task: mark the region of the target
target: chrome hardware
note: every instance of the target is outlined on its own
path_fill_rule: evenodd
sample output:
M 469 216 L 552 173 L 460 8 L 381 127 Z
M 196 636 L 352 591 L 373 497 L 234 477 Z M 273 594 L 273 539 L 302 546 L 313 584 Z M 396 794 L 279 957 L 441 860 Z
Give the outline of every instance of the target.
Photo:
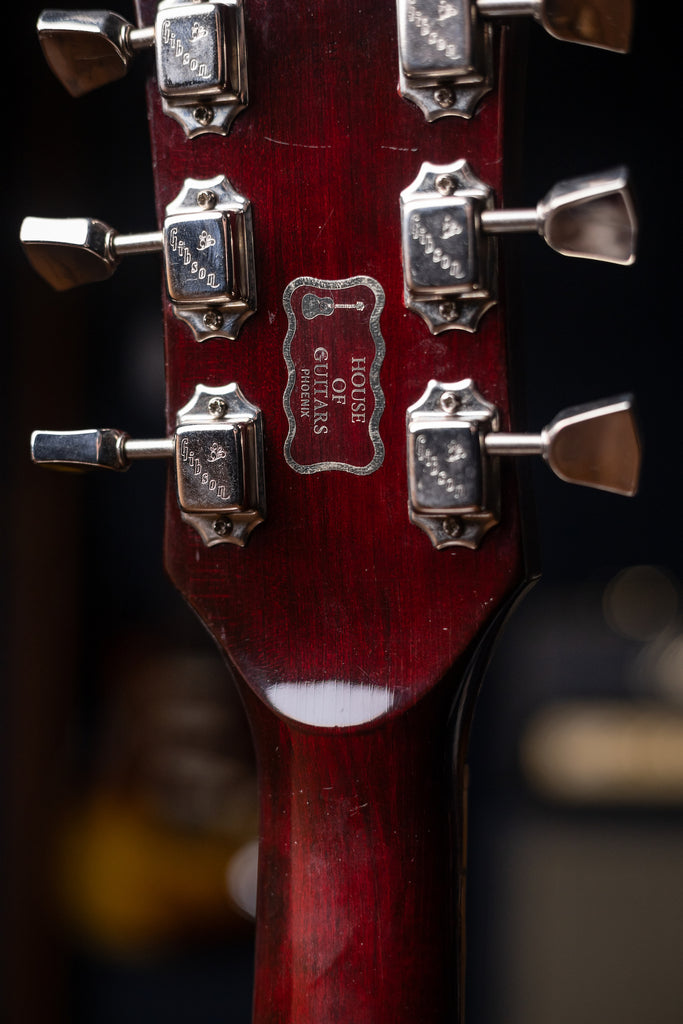
M 81 284 L 103 280 L 112 275 L 123 255 L 156 251 L 163 251 L 167 289 L 176 316 L 187 323 L 198 341 L 213 337 L 236 338 L 243 323 L 255 311 L 256 293 L 251 208 L 248 200 L 236 193 L 226 178 L 220 176 L 207 180 L 187 179 L 179 196 L 168 206 L 162 231 L 136 235 L 121 235 L 100 220 L 79 218 L 61 220 L 29 217 L 23 221 L 20 237 L 29 260 L 38 273 L 57 290 L 65 290 Z
M 499 411 L 479 394 L 472 380 L 467 379 L 452 384 L 430 381 L 423 396 L 407 410 L 407 447 L 410 520 L 427 534 L 438 549 L 453 546 L 478 547 L 485 533 L 501 520 L 499 464 L 498 455 L 541 455 L 555 474 L 563 480 L 632 497 L 637 491 L 640 463 L 640 443 L 633 413 L 631 395 L 565 409 L 537 435 L 499 433 Z
M 236 383 L 220 388 L 197 385 L 193 399 L 178 412 L 173 437 L 157 440 L 133 440 L 121 431 L 109 429 L 84 430 L 71 432 L 35 431 L 31 439 L 31 455 L 35 463 L 55 468 L 88 469 L 100 467 L 120 471 L 128 469 L 132 460 L 159 458 L 174 458 L 178 502 L 182 518 L 198 532 L 207 546 L 228 543 L 244 546 L 252 529 L 265 519 L 265 493 L 262 414 L 258 408 L 247 401 Z
M 410 520 L 427 533 L 435 547 L 440 548 L 456 545 L 477 548 L 484 534 L 500 521 L 500 486 L 498 461 L 485 458 L 483 438 L 488 431 L 500 429 L 497 408 L 479 395 L 471 379 L 452 384 L 442 384 L 432 380 L 418 402 L 407 409 L 407 441 Z
M 164 0 L 159 5 L 154 27 L 137 28 L 113 12 L 48 10 L 41 14 L 37 24 L 38 36 L 48 64 L 67 90 L 76 97 L 124 76 L 137 51 L 156 47 L 157 74 L 164 112 L 181 124 L 189 138 L 206 132 L 227 135 L 232 120 L 248 103 L 245 36 L 242 0 L 208 0 L 199 4 L 193 0 Z
M 637 223 L 625 168 L 558 183 L 534 209 L 493 209 L 493 190 L 476 177 L 467 162 L 462 160 L 441 167 L 424 162 L 415 181 L 401 193 L 401 205 L 404 282 L 404 300 L 407 307 L 420 314 L 434 334 L 456 328 L 475 332 L 481 317 L 497 300 L 497 245 L 490 236 L 514 232 L 538 232 L 550 246 L 561 254 L 626 265 L 634 263 Z
M 428 122 L 444 116 L 472 117 L 480 100 L 493 88 L 492 20 L 526 16 L 534 17 L 554 38 L 625 53 L 629 49 L 633 17 L 633 0 L 475 0 L 397 0 L 399 47 L 399 88 L 401 95 L 415 103 L 423 112 Z

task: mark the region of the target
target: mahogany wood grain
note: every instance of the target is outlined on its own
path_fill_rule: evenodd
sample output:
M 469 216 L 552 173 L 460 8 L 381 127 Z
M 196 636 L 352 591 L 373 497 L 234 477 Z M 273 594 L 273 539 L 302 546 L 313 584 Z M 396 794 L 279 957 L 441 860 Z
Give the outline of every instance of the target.
M 148 92 L 159 222 L 186 177 L 207 178 L 223 173 L 253 204 L 259 311 L 244 326 L 238 340 L 196 342 L 165 299 L 168 428 L 199 382 L 218 387 L 234 380 L 265 415 L 267 516 L 243 550 L 230 545 L 207 548 L 179 516 L 170 482 L 165 548 L 168 573 L 227 654 L 249 712 L 260 764 L 262 816 L 254 1024 L 438 1024 L 459 1019 L 461 955 L 464 755 L 472 702 L 481 672 L 471 670 L 490 642 L 490 631 L 526 582 L 514 471 L 504 469 L 503 520 L 476 552 L 461 548 L 438 552 L 407 517 L 405 414 L 432 378 L 448 382 L 470 376 L 509 424 L 509 380 L 503 303 L 486 315 L 476 336 L 454 331 L 433 338 L 420 318 L 403 307 L 398 195 L 415 177 L 423 160 L 442 164 L 465 157 L 502 200 L 504 143 L 503 90 L 498 87 L 471 122 L 448 118 L 429 126 L 417 108 L 398 97 L 395 8 L 391 0 L 245 0 L 250 102 L 225 139 L 207 135 L 188 142 L 178 125 L 163 115 L 154 86 Z M 289 282 L 302 275 L 331 280 L 369 274 L 387 295 L 380 325 L 387 349 L 380 377 L 387 404 L 379 428 L 387 452 L 381 468 L 366 477 L 339 472 L 295 473 L 282 456 L 288 426 L 282 403 L 287 377 L 282 348 L 288 325 L 281 298 Z M 336 702 L 353 701 L 356 724 L 341 728 L 333 710 L 314 721 L 327 694 Z M 293 699 L 279 707 L 309 709 L 300 722 L 275 710 L 274 693 Z M 155 3 L 137 0 L 141 25 L 152 22 Z M 452 755 L 454 722 L 459 744 Z

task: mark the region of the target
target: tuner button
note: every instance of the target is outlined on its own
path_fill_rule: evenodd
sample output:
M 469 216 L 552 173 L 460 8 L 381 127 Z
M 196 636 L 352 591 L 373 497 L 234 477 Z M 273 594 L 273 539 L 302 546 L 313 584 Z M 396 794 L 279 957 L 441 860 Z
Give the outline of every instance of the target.
M 637 493 L 641 460 L 641 446 L 634 415 L 632 396 L 626 395 L 609 400 L 576 406 L 562 410 L 542 432 L 543 456 L 554 473 L 563 480 L 631 497 Z
M 566 481 L 629 496 L 636 494 L 641 463 L 641 448 L 630 395 L 565 409 L 538 434 L 500 433 L 498 411 L 478 393 L 473 382 L 468 379 L 451 384 L 431 381 L 421 399 L 407 410 L 409 508 L 410 520 L 426 532 L 437 548 L 459 545 L 476 549 L 485 533 L 500 521 L 500 489 L 498 455 L 541 455 L 556 475 Z
M 482 315 L 497 299 L 497 247 L 491 236 L 508 233 L 539 232 L 552 248 L 565 255 L 629 265 L 635 261 L 636 217 L 628 183 L 628 174 L 624 168 L 562 182 L 555 186 L 534 209 L 493 209 L 493 190 L 476 177 L 465 160 L 446 165 L 423 164 L 415 181 L 401 193 L 401 206 L 405 304 L 423 317 L 434 334 L 453 328 L 475 331 Z
M 38 37 L 48 65 L 72 96 L 77 97 L 124 76 L 129 66 L 132 54 L 127 44 L 127 37 L 132 27 L 129 22 L 112 12 L 104 11 L 78 11 L 46 10 L 40 16 L 37 23 Z
M 55 74 L 73 96 L 80 96 L 124 75 L 137 51 L 156 46 L 157 74 L 164 112 L 179 122 L 190 138 L 206 132 L 227 135 L 232 120 L 247 104 L 246 53 L 242 0 L 209 0 L 201 4 L 193 0 L 160 4 L 154 27 L 136 28 L 120 16 L 108 11 L 76 11 L 48 10 L 42 13 L 37 24 L 39 39 L 48 63 Z
M 235 383 L 223 388 L 212 388 L 198 384 L 193 399 L 177 413 L 177 429 L 172 437 L 158 440 L 133 440 L 123 432 L 107 428 L 69 432 L 35 431 L 31 439 L 31 456 L 34 463 L 51 468 L 81 470 L 103 468 L 125 471 L 133 460 L 171 457 L 174 461 L 177 497 L 182 518 L 198 531 L 207 545 L 219 543 L 245 544 L 252 529 L 265 518 L 265 495 L 262 415 L 258 408 L 247 401 Z
M 626 266 L 635 263 L 635 249 L 637 234 L 637 221 L 626 168 L 622 167 L 600 173 L 566 180 L 555 185 L 538 204 L 535 210 L 482 210 L 482 227 L 485 232 L 496 234 L 537 230 L 552 248 L 564 255 L 614 263 Z
M 34 463 L 57 469 L 85 470 L 99 467 L 120 471 L 127 470 L 129 462 L 124 449 L 128 436 L 120 431 L 109 429 L 93 429 L 68 432 L 36 431 L 31 436 L 31 456 Z
M 548 33 L 559 40 L 592 46 L 622 53 L 629 52 L 633 20 L 633 0 L 476 0 L 477 9 L 483 17 L 506 19 L 517 16 L 533 16 Z
M 570 42 L 584 44 L 626 54 L 630 50 L 633 22 L 633 0 L 545 0 L 539 5 L 540 9 L 536 16 L 548 33 L 558 39 Z
M 486 450 L 490 455 L 541 455 L 555 474 L 564 481 L 611 492 L 630 497 L 637 493 L 641 460 L 641 446 L 634 413 L 632 395 L 624 395 L 613 398 L 568 408 L 562 411 L 538 435 L 489 433 L 484 438 Z
M 85 218 L 55 219 L 26 217 L 21 225 L 20 239 L 31 265 L 55 290 L 62 291 L 82 284 L 104 280 L 113 274 L 118 264 L 118 259 L 112 248 L 113 230 L 100 220 Z
M 577 257 L 588 258 L 625 265 L 634 264 L 636 255 L 637 220 L 628 180 L 628 170 L 622 167 L 596 175 L 579 177 L 558 183 L 537 206 L 539 231 L 551 247 L 563 254 Z
M 167 287 L 175 315 L 187 323 L 198 341 L 211 337 L 236 338 L 243 322 L 255 311 L 256 298 L 251 209 L 249 202 L 234 191 L 228 180 L 220 176 L 204 181 L 188 179 L 176 200 L 169 204 L 163 230 L 146 234 L 121 235 L 99 220 L 78 218 L 60 220 L 27 217 L 22 224 L 20 238 L 29 260 L 38 273 L 58 291 L 111 277 L 123 255 L 163 251 Z
M 418 7 L 416 0 L 397 0 L 399 48 L 399 92 L 422 110 L 428 122 L 444 116 L 471 117 L 481 99 L 493 86 L 493 53 L 491 23 L 493 19 L 505 20 L 518 16 L 534 17 L 552 35 L 558 39 L 623 52 L 629 49 L 633 17 L 633 0 L 421 0 Z

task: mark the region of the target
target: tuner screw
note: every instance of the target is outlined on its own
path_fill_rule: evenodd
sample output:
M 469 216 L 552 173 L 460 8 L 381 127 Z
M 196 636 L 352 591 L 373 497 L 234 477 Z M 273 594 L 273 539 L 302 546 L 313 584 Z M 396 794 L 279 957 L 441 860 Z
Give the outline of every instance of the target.
M 443 196 L 448 196 L 453 194 L 456 188 L 456 181 L 450 174 L 438 174 L 435 179 L 435 189 Z
M 203 316 L 203 324 L 210 330 L 216 330 L 220 329 L 223 323 L 223 317 L 221 313 L 215 310 L 208 310 Z
M 458 316 L 458 307 L 456 302 L 450 301 L 444 301 L 439 304 L 438 311 L 440 318 L 447 322 L 454 322 Z
M 211 416 L 217 419 L 223 418 L 227 411 L 227 404 L 224 399 L 217 397 L 212 397 L 208 404 L 208 410 Z
M 448 414 L 452 414 L 461 404 L 460 399 L 452 392 L 444 392 L 440 398 L 439 403 L 443 411 Z
M 213 528 L 214 532 L 217 536 L 222 537 L 229 535 L 232 531 L 233 527 L 231 521 L 225 518 L 218 518 L 213 523 Z
M 463 528 L 461 519 L 455 516 L 446 516 L 442 522 L 442 529 L 449 537 L 454 538 L 460 537 L 463 531 Z
M 214 119 L 214 111 L 209 106 L 199 106 L 194 109 L 193 114 L 195 121 L 202 126 L 205 127 L 212 123 Z
M 450 88 L 442 86 L 435 89 L 433 94 L 433 98 L 437 105 L 443 109 L 447 109 L 453 106 L 455 101 L 455 96 L 454 91 Z
M 217 199 L 216 194 L 210 190 L 202 190 L 197 195 L 197 204 L 204 209 L 211 209 L 215 206 Z

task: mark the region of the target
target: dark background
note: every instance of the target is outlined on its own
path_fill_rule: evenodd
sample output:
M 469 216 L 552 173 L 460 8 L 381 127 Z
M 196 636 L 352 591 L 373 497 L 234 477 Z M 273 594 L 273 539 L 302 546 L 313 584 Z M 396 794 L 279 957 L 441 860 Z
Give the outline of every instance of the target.
M 558 179 L 626 163 L 632 171 L 641 224 L 638 264 L 629 269 L 565 261 L 533 238 L 510 241 L 509 259 L 519 265 L 516 364 L 525 409 L 519 423 L 537 429 L 565 406 L 631 390 L 637 394 L 645 454 L 640 495 L 631 502 L 559 483 L 540 462 L 531 468 L 544 576 L 509 626 L 484 686 L 473 737 L 469 987 L 470 1019 L 483 1024 L 672 1023 L 683 1016 L 683 986 L 678 965 L 683 944 L 683 800 L 631 794 L 631 798 L 573 801 L 541 796 L 520 766 L 520 743 L 538 711 L 566 700 L 608 699 L 617 707 L 653 707 L 677 724 L 681 703 L 641 666 L 652 645 L 678 635 L 677 608 L 658 626 L 624 638 L 602 613 L 605 588 L 627 566 L 658 565 L 675 596 L 683 571 L 679 521 L 681 477 L 677 452 L 681 366 L 678 319 L 680 73 L 677 23 L 640 5 L 633 54 L 627 58 L 559 44 L 530 28 L 520 180 L 511 201 L 531 206 Z M 124 426 L 134 436 L 162 436 L 163 375 L 158 265 L 154 258 L 123 267 L 111 285 L 55 296 L 26 265 L 16 240 L 22 216 L 88 213 L 135 231 L 152 226 L 153 196 L 144 101 L 144 60 L 119 84 L 75 102 L 45 68 L 33 28 L 40 5 L 29 2 L 9 16 L 8 37 L 14 68 L 6 93 L 5 267 L 9 267 L 4 388 L 5 685 L 2 692 L 6 856 L 4 926 L 7 1020 L 32 1023 L 152 1021 L 204 1023 L 248 1020 L 250 931 L 229 915 L 203 926 L 198 913 L 137 943 L 114 941 L 100 919 L 86 928 L 71 919 L 55 846 L 70 810 L 86 813 L 93 790 L 126 794 L 144 759 L 111 755 L 112 719 L 130 736 L 136 711 L 124 665 L 142 660 L 159 679 L 174 652 L 213 678 L 217 669 L 203 632 L 166 581 L 160 566 L 165 468 L 154 465 L 121 477 L 70 477 L 38 473 L 27 463 L 28 435 L 34 427 Z M 167 828 L 202 834 L 195 791 L 184 820 Z M 239 711 L 208 687 L 225 714 L 239 724 Z M 644 615 L 660 590 L 635 596 Z M 150 790 L 174 784 L 153 776 Z

